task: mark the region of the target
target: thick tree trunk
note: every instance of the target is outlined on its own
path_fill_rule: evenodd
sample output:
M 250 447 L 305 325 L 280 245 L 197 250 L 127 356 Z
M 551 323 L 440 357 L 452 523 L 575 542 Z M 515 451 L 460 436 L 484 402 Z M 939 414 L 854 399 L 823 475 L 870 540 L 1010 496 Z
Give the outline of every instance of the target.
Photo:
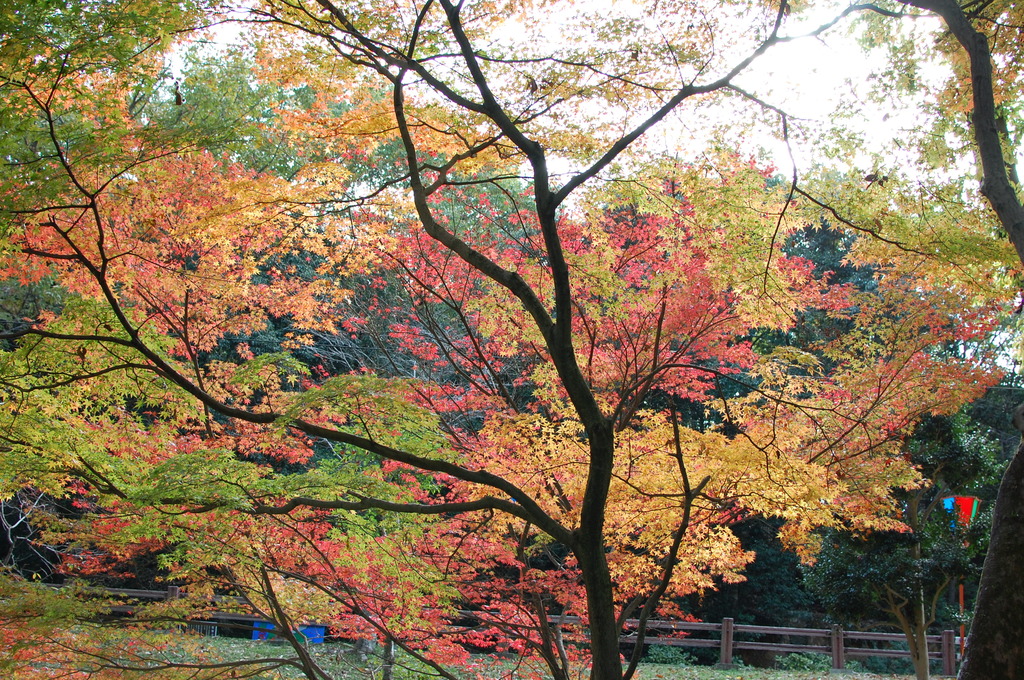
M 582 548 L 576 552 L 587 594 L 592 663 L 591 680 L 621 680 L 623 671 L 619 643 L 619 632 L 616 619 L 612 583 L 604 550 L 602 546 L 597 550 Z
M 1024 630 L 1024 442 L 1022 442 L 1003 477 L 994 509 L 991 540 L 983 569 L 973 621 L 967 643 L 965 656 L 958 680 L 1024 680 L 1024 642 L 1020 638 L 1020 632 Z
M 572 548 L 578 562 L 587 595 L 592 661 L 591 680 L 622 680 L 623 672 L 613 585 L 607 559 L 604 535 L 605 514 L 614 456 L 615 436 L 611 423 L 599 415 L 586 421 L 591 453 L 588 483 L 580 513 L 580 527 L 574 532 Z

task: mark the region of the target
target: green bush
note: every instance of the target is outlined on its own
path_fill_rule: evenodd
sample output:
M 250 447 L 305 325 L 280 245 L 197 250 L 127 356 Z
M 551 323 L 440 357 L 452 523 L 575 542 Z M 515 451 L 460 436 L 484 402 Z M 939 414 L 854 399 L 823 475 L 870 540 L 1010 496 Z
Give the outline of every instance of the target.
M 776 665 L 780 670 L 799 671 L 828 671 L 831 667 L 831 659 L 828 655 L 817 653 L 792 653 L 784 656 L 777 660 Z
M 650 645 L 644 657 L 644 661 L 650 663 L 672 665 L 684 665 L 688 666 L 697 664 L 697 659 L 690 653 L 678 647 L 667 645 Z

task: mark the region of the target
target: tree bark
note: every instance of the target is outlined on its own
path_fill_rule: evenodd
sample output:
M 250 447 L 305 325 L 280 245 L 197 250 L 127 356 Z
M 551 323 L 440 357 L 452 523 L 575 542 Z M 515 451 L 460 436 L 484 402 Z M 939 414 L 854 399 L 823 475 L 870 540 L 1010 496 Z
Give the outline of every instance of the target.
M 928 655 L 928 649 L 927 634 L 928 622 L 925 610 L 925 601 L 923 589 L 919 587 L 916 598 L 912 605 L 914 609 L 913 616 L 913 638 L 911 646 L 912 660 L 915 672 L 916 680 L 930 680 L 930 661 Z
M 597 549 L 580 547 L 575 553 L 579 564 L 587 595 L 592 665 L 590 680 L 622 680 L 622 664 L 619 646 L 619 631 L 615 613 L 615 604 L 613 598 L 613 586 L 603 545 Z
M 609 420 L 603 419 L 588 426 L 591 458 L 587 489 L 585 493 L 580 518 L 580 527 L 574 532 L 572 549 L 579 565 L 587 596 L 592 660 L 591 680 L 621 680 L 623 676 L 622 660 L 619 648 L 620 631 L 616 614 L 613 585 L 607 559 L 604 536 L 605 511 L 614 453 L 615 434 Z
M 396 648 L 394 640 L 390 637 L 386 637 L 383 644 L 383 653 L 382 680 L 393 680 L 394 674 L 394 668 L 396 657 Z
M 896 619 L 900 629 L 905 637 L 914 671 L 916 680 L 930 680 L 930 667 L 928 655 L 927 633 L 928 623 L 926 617 L 923 592 L 920 591 L 909 599 L 904 598 L 893 591 L 890 587 L 886 586 L 888 607 L 885 611 L 890 612 Z
M 929 621 L 926 612 L 925 598 L 923 583 L 919 580 L 914 591 L 914 595 L 909 603 L 911 610 L 908 629 L 905 630 L 915 672 L 916 680 L 930 680 L 930 666 L 928 654 L 927 630 L 929 625 Z M 922 560 L 921 529 L 921 520 L 919 504 L 922 496 L 918 494 L 907 505 L 907 512 L 910 528 L 914 532 L 915 540 L 910 551 L 915 564 L 920 565 Z

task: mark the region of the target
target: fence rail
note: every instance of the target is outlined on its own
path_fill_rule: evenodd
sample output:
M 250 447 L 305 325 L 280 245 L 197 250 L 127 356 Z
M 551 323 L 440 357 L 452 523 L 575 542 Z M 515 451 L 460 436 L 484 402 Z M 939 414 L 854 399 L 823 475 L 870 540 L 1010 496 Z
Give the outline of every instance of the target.
M 847 631 L 836 625 L 828 629 L 736 624 L 732 618 L 724 618 L 721 623 L 658 620 L 648 621 L 644 644 L 689 647 L 719 648 L 719 665 L 733 666 L 737 651 L 766 651 L 778 653 L 817 653 L 830 655 L 833 670 L 844 670 L 847 657 L 911 658 L 910 650 L 898 647 L 907 641 L 903 634 L 871 631 Z M 930 659 L 941 660 L 943 675 L 952 676 L 956 674 L 960 640 L 951 629 L 939 635 L 927 635 Z M 151 600 L 174 599 L 181 595 L 177 586 L 170 586 L 165 590 L 150 590 L 99 588 L 95 589 L 113 596 Z M 260 617 L 239 612 L 204 612 L 203 617 L 210 620 L 258 621 Z M 551 624 L 581 625 L 581 618 L 572 616 L 555 616 L 550 619 Z M 767 636 L 784 639 L 780 641 L 737 639 L 737 636 Z M 245 602 L 242 598 L 223 596 L 214 600 L 238 604 Z M 636 633 L 621 636 L 622 643 L 637 643 Z M 889 647 L 865 647 L 862 643 L 884 643 Z M 131 606 L 118 606 L 115 611 L 131 612 Z M 683 637 L 672 637 L 656 633 L 685 633 Z M 791 642 L 793 637 L 807 639 L 805 644 Z M 627 620 L 627 626 L 637 626 L 638 620 Z M 711 637 L 694 637 L 693 633 L 711 635 Z
M 669 631 L 711 633 L 716 637 L 666 637 L 647 635 L 644 644 L 660 644 L 684 647 L 718 648 L 720 652 L 720 665 L 732 666 L 736 652 L 745 650 L 784 653 L 819 653 L 831 656 L 833 670 L 845 669 L 847 657 L 911 658 L 911 652 L 899 646 L 907 643 L 904 634 L 867 631 L 847 631 L 838 626 L 826 629 L 764 626 L 737 624 L 730 618 L 726 618 L 719 624 L 702 622 L 650 621 L 648 627 L 649 632 Z M 956 675 L 958 640 L 953 630 L 947 630 L 938 635 L 926 636 L 929 647 L 928 655 L 930 659 L 941 661 L 943 675 Z M 767 636 L 784 639 L 780 641 L 768 641 L 757 639 L 737 639 L 737 636 Z M 866 647 L 862 643 L 884 643 L 887 647 Z M 794 638 L 807 638 L 807 643 L 801 644 L 790 641 Z M 635 636 L 624 636 L 623 641 L 636 641 Z

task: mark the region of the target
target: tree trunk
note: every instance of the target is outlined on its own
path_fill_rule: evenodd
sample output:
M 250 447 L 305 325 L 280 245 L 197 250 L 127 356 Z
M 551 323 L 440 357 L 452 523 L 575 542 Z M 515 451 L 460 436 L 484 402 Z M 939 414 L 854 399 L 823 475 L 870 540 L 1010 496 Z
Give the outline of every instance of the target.
M 991 540 L 984 564 L 975 609 L 975 615 L 967 642 L 965 655 L 958 680 L 1024 680 L 1024 645 L 1018 635 L 1024 629 L 1024 516 L 1024 441 L 1004 474 L 998 493 L 993 515 Z
M 396 646 L 394 640 L 389 636 L 385 638 L 383 645 L 383 662 L 381 680 L 393 680 L 396 655 Z
M 614 591 L 607 559 L 604 536 L 605 513 L 614 455 L 614 432 L 608 420 L 587 423 L 591 457 L 588 483 L 580 513 L 580 527 L 574 532 L 572 548 L 578 562 L 587 597 L 592 659 L 591 680 L 622 680 L 623 672 L 619 643 L 619 634 L 614 597 Z
M 930 664 L 928 654 L 927 630 L 928 626 L 925 608 L 925 599 L 923 590 L 919 587 L 916 598 L 913 604 L 913 639 L 909 640 L 916 680 L 930 680 Z
M 585 548 L 575 550 L 587 594 L 592 663 L 591 680 L 622 680 L 622 663 L 619 645 L 619 633 L 615 612 L 612 583 L 603 546 L 596 550 Z
M 923 591 L 919 588 L 916 594 L 909 599 L 902 598 L 886 585 L 888 608 L 884 610 L 890 613 L 896 618 L 900 629 L 905 637 L 913 666 L 916 680 L 930 680 L 930 671 L 928 655 L 927 632 L 928 623 L 926 619 L 925 604 Z

